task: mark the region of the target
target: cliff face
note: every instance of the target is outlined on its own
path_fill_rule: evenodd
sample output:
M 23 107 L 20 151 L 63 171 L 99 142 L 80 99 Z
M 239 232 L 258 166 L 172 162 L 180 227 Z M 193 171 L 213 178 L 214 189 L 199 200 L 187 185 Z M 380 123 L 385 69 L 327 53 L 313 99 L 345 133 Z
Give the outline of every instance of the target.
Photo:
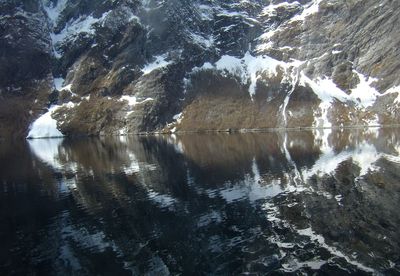
M 41 0 L 21 1 L 1 0 L 0 37 L 1 60 L 0 67 L 0 134 L 28 134 L 32 137 L 86 134 L 120 134 L 167 130 L 207 130 L 282 127 L 319 127 L 392 124 L 398 122 L 398 97 L 400 81 L 397 73 L 400 68 L 398 43 L 400 39 L 398 33 L 400 9 L 398 1 L 335 1 L 331 0 L 295 1 L 187 1 L 125 0 L 109 1 Z
M 51 72 L 51 41 L 47 24 L 43 19 L 46 16 L 38 2 L 32 1 L 24 1 L 20 3 L 22 1 L 0 1 L 0 136 L 9 135 L 23 135 L 31 122 L 42 113 L 48 101 L 47 97 L 51 90 L 52 75 Z

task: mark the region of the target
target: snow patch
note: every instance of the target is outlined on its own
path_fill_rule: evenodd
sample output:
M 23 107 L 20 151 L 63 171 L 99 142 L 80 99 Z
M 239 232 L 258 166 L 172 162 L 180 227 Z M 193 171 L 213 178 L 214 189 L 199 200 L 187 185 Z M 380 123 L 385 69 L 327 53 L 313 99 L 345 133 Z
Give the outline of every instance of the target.
M 192 73 L 199 72 L 197 71 L 214 69 L 222 72 L 225 77 L 229 75 L 238 77 L 243 85 L 249 84 L 249 93 L 252 99 L 256 92 L 257 81 L 260 79 L 262 73 L 271 76 L 277 75 L 277 68 L 280 67 L 284 70 L 294 66 L 299 66 L 299 62 L 295 61 L 288 63 L 282 62 L 265 55 L 258 56 L 254 56 L 248 51 L 243 58 L 240 58 L 228 55 L 224 55 L 213 65 L 207 61 L 202 67 L 197 67 L 193 68 Z
M 358 102 L 361 106 L 366 107 L 372 106 L 375 102 L 376 98 L 380 96 L 380 93 L 374 88 L 370 85 L 374 82 L 378 80 L 374 78 L 368 78 L 360 73 L 356 72 L 358 71 L 352 71 L 357 74 L 360 80 L 360 82 L 355 89 L 352 89 L 351 92 L 350 96 L 354 102 Z
M 306 76 L 302 71 L 300 74 L 300 85 L 304 86 L 309 85 L 317 95 L 321 101 L 326 102 L 333 102 L 334 98 L 344 103 L 347 99 L 348 101 L 348 96 L 345 92 L 338 88 L 332 80 L 328 78 L 317 78 L 316 80 L 312 80 Z
M 145 100 L 141 101 L 137 101 L 137 98 L 138 97 L 125 95 L 120 98 L 120 101 L 127 101 L 129 106 L 133 107 L 134 106 L 139 105 L 137 104 L 142 104 L 149 101 L 153 101 L 155 99 L 151 98 L 146 98 Z
M 109 12 L 105 12 L 100 18 L 95 18 L 91 15 L 85 17 L 85 16 L 80 17 L 75 20 L 71 22 L 68 22 L 67 24 L 61 32 L 57 34 L 51 34 L 53 44 L 57 44 L 59 42 L 64 40 L 65 38 L 82 33 L 94 34 L 94 24 L 95 24 L 101 21 L 107 16 Z
M 343 103 L 348 102 L 353 102 L 359 106 L 366 108 L 372 106 L 380 95 L 378 91 L 370 85 L 377 79 L 371 78 L 367 78 L 359 72 L 353 71 L 359 76 L 360 82 L 356 88 L 352 89 L 350 95 L 347 94 L 339 88 L 336 85 L 330 78 L 318 78 L 314 80 L 309 79 L 302 71 L 300 74 L 300 80 L 299 84 L 303 86 L 308 86 L 311 88 L 321 101 L 320 106 L 321 114 L 320 116 L 316 115 L 314 125 L 316 127 L 330 127 L 332 126 L 328 118 L 328 113 L 332 103 L 337 100 Z
M 64 86 L 65 80 L 62 78 L 54 78 L 54 85 L 57 90 L 61 92 L 62 91 L 67 91 L 71 93 L 72 95 L 77 96 L 72 90 L 72 84 L 69 84 Z
M 68 91 L 72 93 L 72 84 L 68 84 L 68 85 L 61 87 L 59 91 Z
M 195 67 L 193 68 L 191 73 L 195 73 L 203 70 L 212 70 L 216 68 L 209 62 L 205 62 L 201 67 Z
M 383 94 L 381 95 L 384 95 L 396 93 L 397 95 L 397 97 L 394 102 L 395 103 L 397 104 L 400 103 L 400 86 L 397 86 L 393 87 L 389 89 Z
M 66 81 L 62 78 L 54 78 L 54 87 L 57 89 L 55 90 L 62 91 L 63 87 L 63 83 Z
M 189 36 L 195 44 L 199 45 L 206 49 L 212 47 L 214 44 L 214 38 L 211 34 L 209 37 L 205 37 L 202 35 L 201 35 L 194 33 L 191 32 L 189 35 Z
M 285 8 L 289 8 L 293 6 L 299 6 L 300 4 L 300 3 L 296 1 L 291 3 L 285 2 L 274 4 L 272 3 L 263 9 L 260 15 L 260 16 L 265 17 L 272 17 L 277 15 L 277 9 L 285 7 Z
M 50 116 L 54 113 L 53 112 L 60 106 L 52 106 L 47 112 L 39 117 L 32 125 L 28 134 L 27 138 L 44 138 L 57 137 L 61 137 L 65 136 L 57 129 L 57 121 Z
M 293 17 L 290 21 L 303 21 L 308 17 L 313 14 L 318 13 L 319 9 L 319 4 L 323 1 L 321 0 L 313 0 L 301 13 Z
M 69 21 L 61 32 L 57 33 L 52 33 L 50 34 L 53 46 L 53 47 L 68 38 L 75 39 L 77 35 L 81 33 L 85 33 L 93 35 L 95 31 L 94 27 L 96 23 L 102 22 L 111 11 L 107 11 L 100 18 L 96 18 L 92 15 L 86 16 L 82 16 L 72 21 Z M 56 58 L 60 58 L 62 54 L 54 48 L 53 51 Z
M 299 78 L 299 72 L 298 68 L 292 68 L 293 71 L 291 75 L 291 87 L 290 92 L 289 90 L 281 107 L 282 111 L 282 115 L 283 119 L 284 127 L 287 127 L 287 119 L 286 110 L 289 103 L 290 98 L 297 86 L 297 85 Z M 289 112 L 289 116 L 291 116 L 291 112 Z
M 167 61 L 167 56 L 165 53 L 164 55 L 156 56 L 154 61 L 145 65 L 143 69 L 140 71 L 142 71 L 144 75 L 146 75 L 157 69 L 160 69 L 166 67 L 171 64 L 172 64 L 172 61 Z
M 183 118 L 183 114 L 182 112 L 173 116 L 173 120 L 176 121 L 177 124 L 180 124 L 184 117 Z
M 58 0 L 56 4 L 54 2 L 48 1 L 44 4 L 44 8 L 46 12 L 51 24 L 53 28 L 57 25 L 58 19 L 65 8 L 68 1 L 69 0 Z

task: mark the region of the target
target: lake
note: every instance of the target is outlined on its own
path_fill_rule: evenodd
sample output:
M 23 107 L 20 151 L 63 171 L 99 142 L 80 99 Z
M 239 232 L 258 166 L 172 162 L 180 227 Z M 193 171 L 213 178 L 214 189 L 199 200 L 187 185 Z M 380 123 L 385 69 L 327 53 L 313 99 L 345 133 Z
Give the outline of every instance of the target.
M 316 272 L 321 275 L 374 274 L 399 275 L 400 268 L 400 129 L 323 130 L 230 134 L 184 134 L 180 135 L 54 139 L 40 139 L 25 141 L 0 141 L 0 275 L 38 275 L 93 275 L 148 275 L 261 274 L 310 274 Z

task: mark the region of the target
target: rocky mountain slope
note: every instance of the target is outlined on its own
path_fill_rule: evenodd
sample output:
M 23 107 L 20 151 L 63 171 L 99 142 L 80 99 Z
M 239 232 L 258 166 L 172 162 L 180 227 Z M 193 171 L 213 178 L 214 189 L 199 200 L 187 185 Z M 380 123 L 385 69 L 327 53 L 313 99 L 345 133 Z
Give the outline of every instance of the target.
M 186 1 L 141 0 L 32 0 L 26 1 L 0 0 L 0 135 L 39 137 L 67 135 L 114 135 L 145 132 L 301 127 L 342 127 L 346 126 L 396 124 L 399 118 L 400 69 L 399 50 L 400 3 L 396 1 L 353 0 L 349 1 L 325 0 L 258 0 L 254 1 L 238 0 L 222 1 L 200 0 Z

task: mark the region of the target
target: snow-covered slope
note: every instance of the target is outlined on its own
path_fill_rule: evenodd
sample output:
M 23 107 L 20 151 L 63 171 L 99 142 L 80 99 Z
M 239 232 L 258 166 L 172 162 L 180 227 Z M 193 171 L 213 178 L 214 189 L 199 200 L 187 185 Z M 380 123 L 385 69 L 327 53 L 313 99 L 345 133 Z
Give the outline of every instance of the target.
M 17 53 L 16 57 L 30 57 L 34 49 L 47 59 L 36 59 L 34 63 L 42 68 L 40 76 L 31 66 L 24 68 L 22 62 L 12 62 L 13 71 L 24 77 L 30 71 L 28 84 L 24 85 L 22 79 L 4 75 L 0 84 L 1 94 L 8 99 L 15 96 L 12 91 L 19 89 L 30 95 L 24 103 L 31 112 L 22 131 L 41 132 L 32 118 L 39 118 L 53 104 L 50 120 L 56 120 L 58 131 L 66 135 L 83 134 L 124 134 L 150 131 L 295 127 L 314 127 L 318 128 L 369 125 L 395 124 L 398 120 L 399 94 L 400 80 L 396 73 L 399 67 L 399 37 L 394 26 L 399 26 L 399 4 L 395 1 L 384 0 L 377 3 L 373 0 L 344 2 L 325 0 L 282 1 L 200 0 L 191 1 L 131 0 L 103 1 L 37 0 L 31 5 L 6 0 L 1 2 L 2 12 L 0 23 L 6 31 L 1 34 L 1 49 L 12 49 L 19 41 L 16 36 L 25 34 L 27 42 Z M 0 70 L 9 72 L 11 57 L 4 57 Z M 16 31 L 11 27 L 14 22 L 20 22 L 20 30 Z M 34 31 L 29 22 L 35 22 L 41 31 Z M 31 85 L 40 81 L 42 90 Z M 130 104 L 125 98 L 135 99 L 135 105 Z M 178 122 L 175 118 L 177 114 L 183 114 Z

